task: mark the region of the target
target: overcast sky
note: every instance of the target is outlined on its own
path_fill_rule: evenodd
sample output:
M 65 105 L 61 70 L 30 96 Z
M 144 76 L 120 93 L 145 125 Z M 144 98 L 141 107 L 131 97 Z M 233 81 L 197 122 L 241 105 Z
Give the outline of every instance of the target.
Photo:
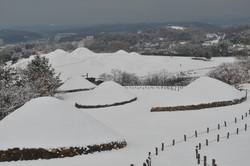
M 6 27 L 16 25 L 34 25 L 55 24 L 59 25 L 78 24 L 87 25 L 117 23 L 143 23 L 162 22 L 173 21 L 177 22 L 182 21 L 196 21 L 216 23 L 250 23 L 250 0 L 0 0 L 0 27 Z

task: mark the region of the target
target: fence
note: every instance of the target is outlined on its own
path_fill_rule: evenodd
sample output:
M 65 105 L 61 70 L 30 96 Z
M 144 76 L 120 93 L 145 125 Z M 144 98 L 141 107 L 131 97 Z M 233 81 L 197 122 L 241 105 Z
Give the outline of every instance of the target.
M 228 133 L 226 135 L 221 137 L 219 134 L 218 134 L 216 138 L 210 141 L 207 138 L 206 141 L 204 144 L 199 143 L 196 147 L 196 155 L 197 163 L 200 164 L 201 162 L 202 161 L 204 164 L 204 166 L 210 166 L 207 162 L 206 158 L 208 157 L 204 156 L 204 160 L 202 160 L 201 160 L 199 152 L 200 151 L 197 151 L 202 149 L 202 147 L 206 147 L 210 145 L 212 143 L 219 142 L 224 139 L 228 139 L 232 137 L 230 136 L 237 135 L 242 131 L 247 131 L 247 130 L 250 126 L 250 125 L 245 124 L 243 128 L 239 129 L 238 127 L 236 130 L 236 131 L 230 134 L 230 132 L 226 132 Z M 216 166 L 215 162 L 216 161 L 212 162 L 212 166 Z M 237 119 L 235 119 L 235 123 L 237 123 Z
M 154 89 L 163 90 L 167 90 L 180 91 L 178 90 L 183 89 L 184 86 L 123 86 L 127 89 L 137 89 L 137 90 L 141 89 L 145 90 Z
M 158 156 L 160 152 L 165 150 L 168 148 L 173 147 L 177 144 L 182 143 L 180 142 L 185 142 L 189 139 L 196 138 L 200 135 L 209 133 L 216 130 L 220 130 L 221 128 L 226 127 L 230 125 L 238 123 L 239 121 L 243 121 L 246 118 L 250 116 L 250 110 L 247 112 L 239 118 L 237 118 L 235 117 L 233 121 L 228 122 L 224 121 L 222 125 L 220 124 L 219 124 L 215 127 L 211 129 L 212 128 L 207 127 L 207 129 L 201 132 L 195 131 L 193 135 L 190 136 L 184 135 L 183 139 L 176 141 L 174 138 L 170 144 L 166 145 L 163 143 L 162 143 L 160 148 L 156 147 L 155 148 L 155 152 L 153 153 L 149 152 L 148 155 L 148 157 L 143 164 L 143 166 L 152 166 L 152 157 L 154 156 Z M 200 155 L 198 152 L 202 147 L 207 146 L 212 143 L 217 141 L 218 142 L 222 139 L 229 139 L 230 136 L 239 134 L 239 132 L 243 130 L 247 131 L 247 128 L 250 127 L 249 125 L 245 124 L 245 127 L 241 129 L 236 128 L 238 129 L 235 132 L 230 134 L 229 131 L 226 136 L 220 137 L 218 134 L 216 139 L 210 141 L 209 142 L 207 138 L 205 143 L 202 145 L 200 142 L 198 146 L 196 146 L 195 153 L 197 161 L 197 162 L 199 165 L 202 161 L 204 164 L 204 166 L 217 166 L 216 161 L 215 159 L 212 159 L 212 164 L 209 164 L 206 156 L 202 157 L 205 158 L 202 160 Z M 136 166 L 133 164 L 129 165 L 132 166 Z

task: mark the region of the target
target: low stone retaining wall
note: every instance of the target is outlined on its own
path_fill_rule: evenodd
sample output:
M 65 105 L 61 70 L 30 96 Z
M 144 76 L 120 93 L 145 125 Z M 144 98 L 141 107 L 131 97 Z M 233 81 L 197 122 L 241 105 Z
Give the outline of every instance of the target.
M 217 107 L 228 106 L 238 104 L 244 102 L 247 98 L 247 96 L 245 96 L 240 99 L 236 99 L 232 101 L 225 101 L 209 103 L 196 105 L 179 106 L 169 107 L 153 107 L 151 110 L 151 112 L 155 112 L 170 111 L 182 111 L 193 110 L 197 110 L 201 109 Z
M 36 148 L 26 149 L 27 148 L 22 149 L 16 148 L 5 150 L 0 150 L 0 162 L 11 161 L 27 160 L 48 159 L 57 158 L 72 157 L 78 155 L 87 154 L 97 152 L 105 151 L 109 151 L 113 149 L 120 149 L 126 146 L 127 145 L 126 141 L 121 141 L 123 142 L 113 142 L 105 144 L 88 146 L 86 147 L 73 147 L 65 148 L 45 149 L 41 148 L 37 149 Z
M 54 92 L 56 93 L 71 93 L 76 92 L 87 91 L 95 89 L 93 88 L 89 88 L 87 89 L 79 89 L 65 90 L 58 90 Z
M 137 97 L 136 97 L 133 99 L 128 101 L 120 102 L 112 104 L 100 105 L 81 105 L 76 103 L 75 106 L 75 107 L 80 108 L 87 108 L 85 109 L 98 108 L 108 107 L 122 105 L 129 103 L 130 103 L 137 100 Z

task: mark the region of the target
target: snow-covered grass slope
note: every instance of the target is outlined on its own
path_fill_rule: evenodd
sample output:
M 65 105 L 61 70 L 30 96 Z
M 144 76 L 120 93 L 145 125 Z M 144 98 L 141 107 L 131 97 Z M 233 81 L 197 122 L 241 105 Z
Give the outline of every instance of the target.
M 212 160 L 215 159 L 217 165 L 224 165 L 231 166 L 238 165 L 245 166 L 249 165 L 250 161 L 249 156 L 248 158 L 250 147 L 249 143 L 250 133 L 249 126 L 250 128 L 250 114 L 249 110 L 242 111 L 233 117 L 230 109 L 227 110 L 230 112 L 224 112 L 224 114 L 230 113 L 231 119 L 226 115 L 219 117 L 222 119 L 216 123 L 212 120 L 211 120 L 215 124 L 208 125 L 202 129 L 196 130 L 198 127 L 194 129 L 193 133 L 186 135 L 187 140 L 186 142 L 183 140 L 185 132 L 183 132 L 183 137 L 174 138 L 176 143 L 173 147 L 172 141 L 165 142 L 165 150 L 160 152 L 158 156 L 155 156 L 153 151 L 152 165 L 162 166 L 167 165 L 198 165 L 196 157 L 195 149 L 201 145 L 201 149 L 198 148 L 198 152 L 200 155 L 201 164 L 199 165 L 204 165 L 204 156 L 208 157 L 207 158 L 207 164 L 212 165 Z M 197 137 L 195 137 L 195 130 L 198 132 Z M 207 132 L 207 128 L 209 128 L 209 132 Z M 237 119 L 235 123 L 235 118 Z M 237 128 L 239 132 L 237 133 Z
M 56 90 L 61 91 L 67 91 L 72 90 L 87 89 L 91 89 L 96 87 L 97 86 L 86 79 L 79 75 L 80 76 L 75 76 L 71 77 L 62 85 Z
M 112 81 L 108 81 L 103 83 L 98 86 L 93 90 L 85 97 L 83 97 L 81 101 L 77 102 L 78 104 L 90 106 L 101 105 L 108 105 L 132 100 L 132 99 L 136 98 L 136 96 L 125 88 L 120 85 L 119 84 Z
M 236 117 L 239 117 L 250 109 L 250 100 L 248 99 L 243 103 L 231 106 L 206 109 L 194 111 L 182 112 L 150 112 L 150 109 L 158 104 L 170 99 L 181 92 L 162 89 L 128 89 L 137 96 L 137 101 L 128 104 L 115 107 L 101 108 L 88 110 L 83 108 L 80 113 L 86 113 L 122 134 L 125 137 L 128 144 L 126 148 L 116 151 L 97 153 L 90 155 L 78 156 L 71 158 L 56 159 L 48 160 L 24 161 L 1 163 L 1 166 L 66 166 L 70 165 L 75 166 L 80 166 L 84 165 L 93 166 L 100 166 L 104 165 L 115 166 L 127 166 L 131 164 L 138 165 L 143 165 L 148 156 L 148 152 L 154 152 L 156 147 L 160 147 L 162 143 L 169 144 L 174 139 L 179 140 L 183 139 L 183 135 L 192 136 L 195 130 L 199 132 L 204 132 L 208 126 L 213 128 L 225 121 L 230 122 Z M 62 78 L 66 79 L 73 75 L 80 75 L 88 73 L 93 76 L 97 76 L 104 72 L 109 72 L 112 67 L 141 75 L 158 70 L 165 69 L 171 72 L 176 72 L 192 70 L 198 75 L 203 75 L 209 70 L 203 69 L 216 66 L 224 62 L 233 62 L 234 58 L 214 58 L 210 61 L 198 61 L 183 57 L 166 57 L 144 56 L 132 53 L 128 54 L 120 51 L 121 54 L 114 53 L 112 54 L 94 54 L 90 53 L 81 56 L 80 60 L 73 59 L 70 63 L 66 63 L 71 60 L 71 53 L 67 53 L 59 55 L 53 55 L 54 53 L 47 55 L 50 59 L 57 72 L 62 72 Z M 239 165 L 249 165 L 249 158 L 243 158 L 244 154 L 250 154 L 248 141 L 250 137 L 250 134 L 243 135 L 242 138 L 236 137 L 238 141 L 229 142 L 230 140 L 224 141 L 225 145 L 221 144 L 220 151 L 214 152 L 216 149 L 211 146 L 207 148 L 208 151 L 202 150 L 201 153 L 207 155 L 209 159 L 215 158 L 219 166 L 224 157 L 225 158 L 230 157 L 230 161 L 236 161 L 238 164 L 228 162 L 224 165 L 230 166 Z M 194 153 L 194 149 L 198 142 L 203 143 L 208 137 L 200 137 L 203 140 L 193 139 L 188 139 L 189 144 L 180 144 L 164 152 L 164 154 L 153 158 L 154 165 L 181 165 L 190 166 L 196 165 Z M 74 106 L 76 102 L 80 102 L 92 92 L 90 91 L 67 94 L 58 97 L 62 100 Z M 222 99 L 227 98 L 227 93 L 223 93 Z M 221 152 L 221 150 L 233 150 L 227 153 Z M 15 143 L 16 139 L 12 139 L 8 141 Z M 43 121 L 44 126 L 46 123 L 42 118 L 37 120 Z M 211 139 L 218 134 L 215 131 Z M 195 88 L 196 93 L 201 89 Z M 15 123 L 13 118 L 10 123 Z M 25 129 L 16 127 L 17 129 L 23 130 Z M 6 132 L 12 132 L 5 128 Z M 205 96 L 211 92 L 208 92 L 203 95 Z M 31 135 L 32 131 L 26 132 Z M 236 131 L 233 127 L 231 131 Z M 228 131 L 223 129 L 219 131 Z M 57 116 L 60 117 L 60 112 Z M 247 121 L 240 121 L 245 123 Z
M 161 147 L 161 143 L 170 144 L 174 138 L 177 141 L 183 139 L 183 135 L 192 136 L 195 130 L 199 132 L 206 131 L 206 127 L 216 128 L 217 124 L 221 124 L 225 121 L 229 122 L 233 121 L 235 117 L 239 118 L 249 110 L 250 102 L 249 98 L 246 102 L 237 105 L 192 111 L 184 112 L 157 112 L 153 113 L 149 110 L 158 103 L 161 103 L 167 99 L 169 99 L 179 92 L 176 91 L 156 89 L 130 89 L 138 98 L 138 100 L 132 103 L 120 106 L 114 107 L 94 109 L 89 110 L 85 109 L 81 110 L 102 122 L 106 125 L 112 127 L 115 131 L 119 131 L 125 137 L 128 144 L 126 148 L 116 151 L 97 153 L 90 155 L 78 156 L 71 158 L 44 160 L 1 163 L 1 166 L 17 166 L 21 165 L 26 166 L 58 166 L 56 165 L 64 166 L 71 165 L 76 166 L 80 166 L 83 164 L 90 166 L 97 166 L 106 165 L 115 166 L 119 165 L 123 166 L 127 166 L 131 164 L 138 165 L 142 165 L 142 164 L 148 156 L 148 152 L 154 152 L 156 147 Z M 192 166 L 196 164 L 194 153 L 195 146 L 200 142 L 203 143 L 209 137 L 205 134 L 202 140 L 193 139 L 189 139 L 190 144 L 181 143 L 176 146 L 165 151 L 163 155 L 161 154 L 153 159 L 154 165 L 160 162 L 165 165 L 183 165 Z M 227 146 L 235 149 L 230 153 L 231 159 L 236 161 L 240 158 L 241 159 L 241 150 L 245 149 L 249 153 L 248 141 L 250 137 L 249 135 L 245 135 L 246 140 L 242 138 L 245 142 L 239 143 L 244 146 L 231 145 L 230 143 L 223 146 L 220 148 L 227 150 Z M 209 152 L 213 153 L 213 149 L 211 145 L 210 152 L 201 151 L 202 154 L 207 154 L 209 160 L 213 158 L 217 159 L 218 165 L 221 158 L 225 157 L 227 153 L 220 153 L 215 156 L 210 155 Z M 74 97 L 74 92 L 63 101 L 70 103 L 73 107 L 75 103 L 69 100 Z M 247 159 L 240 160 L 242 165 L 247 165 L 250 161 Z M 216 138 L 216 131 L 210 138 L 212 139 Z M 228 163 L 227 166 L 234 166 L 235 164 Z M 220 135 L 226 134 L 227 130 L 221 129 L 226 132 Z M 245 123 L 245 121 L 241 121 L 241 125 Z M 234 127 L 231 131 L 235 131 Z M 239 122 L 240 128 L 242 127 Z
M 83 112 L 68 104 L 55 98 L 49 97 L 44 97 L 32 100 L 5 118 L 0 123 L 0 149 L 5 150 L 16 147 L 23 148 L 44 148 L 46 149 L 62 147 L 84 147 L 88 145 L 99 145 L 99 144 L 125 140 L 124 137 L 102 123 Z
M 203 104 L 215 102 L 227 101 L 231 101 L 235 99 L 240 99 L 245 96 L 245 91 L 241 92 L 234 87 L 227 84 L 223 82 L 213 78 L 204 76 L 199 78 L 187 86 L 182 89 L 177 93 L 169 99 L 158 105 L 156 106 L 163 107 L 181 106 L 194 105 Z
M 182 71 L 187 74 L 189 72 L 196 76 L 203 75 L 209 71 L 211 67 L 217 66 L 223 62 L 231 62 L 235 59 L 231 57 L 225 58 L 212 58 L 211 61 L 201 61 L 193 60 L 189 57 L 177 57 L 155 56 L 144 56 L 133 52 L 129 53 L 121 50 L 115 53 L 94 53 L 85 48 L 79 48 L 69 54 L 61 50 L 58 50 L 42 56 L 49 58 L 50 62 L 55 69 L 57 73 L 61 73 L 61 79 L 64 81 L 70 77 L 76 75 L 85 75 L 86 73 L 90 76 L 98 77 L 102 73 L 111 71 L 111 69 L 119 69 L 124 71 L 131 72 L 135 73 L 140 76 L 143 76 L 150 72 L 160 71 L 164 69 L 170 72 L 174 73 L 178 73 Z M 29 61 L 34 57 L 30 57 L 29 59 L 23 59 L 13 66 L 15 67 L 23 67 Z

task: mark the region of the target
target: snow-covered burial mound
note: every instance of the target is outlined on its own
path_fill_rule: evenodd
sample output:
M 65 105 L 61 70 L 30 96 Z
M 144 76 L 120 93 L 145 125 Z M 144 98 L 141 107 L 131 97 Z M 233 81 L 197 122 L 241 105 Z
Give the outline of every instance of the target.
M 62 92 L 69 92 L 80 91 L 92 89 L 96 87 L 97 86 L 81 76 L 74 76 L 70 78 L 67 81 L 57 89 L 57 91 Z
M 125 104 L 133 101 L 136 100 L 136 96 L 125 88 L 123 87 L 119 84 L 115 82 L 111 81 L 108 81 L 103 83 L 98 86 L 93 90 L 91 92 L 86 98 L 83 98 L 81 102 L 76 104 L 77 107 L 80 108 L 92 108 L 105 107 L 109 106 Z
M 232 101 L 243 98 L 245 96 L 245 92 L 241 92 L 232 86 L 229 85 L 219 80 L 208 77 L 201 77 L 196 80 L 180 91 L 174 96 L 163 103 L 159 104 L 158 107 L 170 107 L 187 106 L 204 104 L 217 102 Z
M 75 147 L 85 147 L 89 145 L 95 145 L 106 144 L 112 142 L 124 142 L 125 138 L 110 128 L 74 107 L 63 102 L 55 98 L 49 97 L 43 97 L 41 98 L 34 99 L 15 111 L 0 122 L 0 151 L 12 148 L 37 148 L 35 149 L 41 148 L 48 149 L 66 147 L 64 148 Z

